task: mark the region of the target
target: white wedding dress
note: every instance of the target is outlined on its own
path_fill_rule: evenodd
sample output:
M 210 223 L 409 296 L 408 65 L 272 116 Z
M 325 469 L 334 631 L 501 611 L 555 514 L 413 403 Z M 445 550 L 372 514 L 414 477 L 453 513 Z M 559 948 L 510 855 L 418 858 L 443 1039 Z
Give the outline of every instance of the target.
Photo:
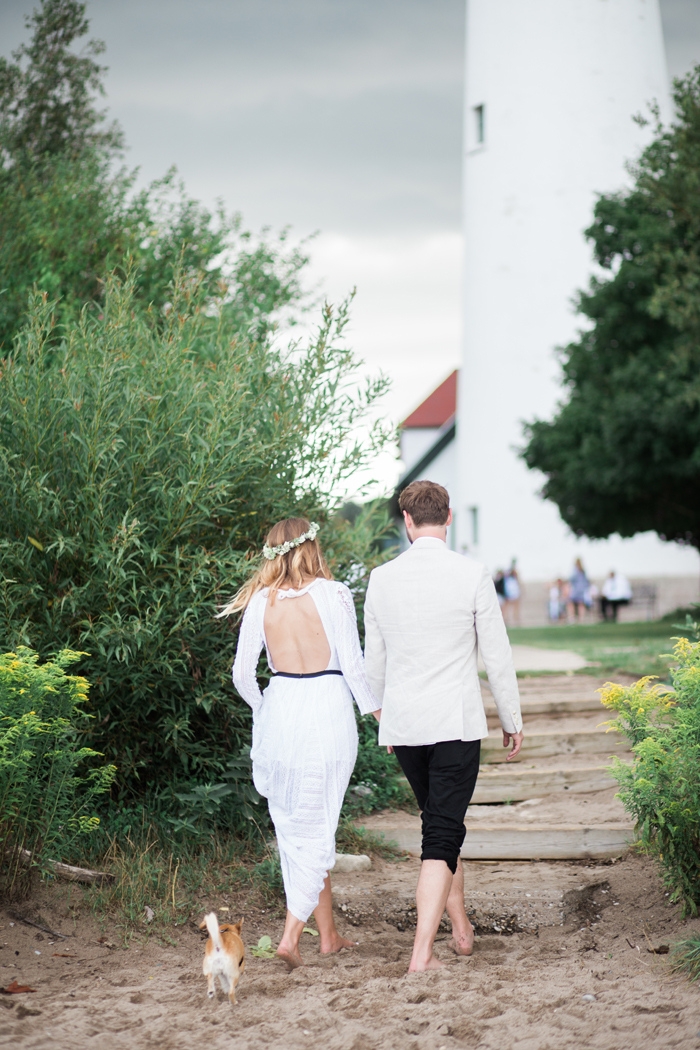
M 342 803 L 356 759 L 358 738 L 352 703 L 353 695 L 362 715 L 380 708 L 366 680 L 353 600 L 348 587 L 336 581 L 317 579 L 301 590 L 278 590 L 276 601 L 291 600 L 309 593 L 318 612 L 331 653 L 326 671 L 312 677 L 273 677 L 262 694 L 255 677 L 260 653 L 264 645 L 270 669 L 275 673 L 264 633 L 264 618 L 269 589 L 255 593 L 243 617 L 233 671 L 234 685 L 253 710 L 253 737 L 251 753 L 255 788 L 267 799 L 277 837 L 288 910 L 304 923 L 316 908 L 326 875 L 335 863 L 335 836 Z

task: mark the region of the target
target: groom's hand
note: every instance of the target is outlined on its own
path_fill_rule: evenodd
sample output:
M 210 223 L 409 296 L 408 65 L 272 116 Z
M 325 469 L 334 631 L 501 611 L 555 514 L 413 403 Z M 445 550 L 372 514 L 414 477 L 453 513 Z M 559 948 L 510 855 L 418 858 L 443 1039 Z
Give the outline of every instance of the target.
M 516 733 L 509 733 L 503 730 L 503 746 L 508 747 L 512 740 L 512 749 L 506 757 L 506 761 L 510 761 L 517 756 L 521 749 L 524 735 L 522 730 Z
M 372 713 L 378 723 L 381 721 L 381 709 L 378 709 L 370 713 Z M 387 753 L 392 755 L 393 751 L 393 746 L 389 745 L 387 747 Z

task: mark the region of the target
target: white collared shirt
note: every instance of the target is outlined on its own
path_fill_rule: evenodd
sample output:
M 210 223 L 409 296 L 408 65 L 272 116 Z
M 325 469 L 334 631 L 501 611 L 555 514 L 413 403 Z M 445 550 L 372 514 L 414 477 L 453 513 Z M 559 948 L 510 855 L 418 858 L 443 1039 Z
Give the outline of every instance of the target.
M 602 596 L 611 601 L 629 601 L 632 597 L 632 590 L 628 579 L 622 573 L 617 573 L 608 577 L 603 584 L 602 589 Z
M 518 688 L 510 646 L 494 585 L 486 568 L 474 559 L 450 551 L 441 539 L 421 536 L 401 555 L 371 572 L 365 604 L 365 667 L 372 691 L 383 704 L 378 743 L 390 745 L 422 745 L 447 740 L 476 740 L 489 736 L 478 676 L 478 653 L 482 655 L 503 730 L 513 733 L 522 728 Z

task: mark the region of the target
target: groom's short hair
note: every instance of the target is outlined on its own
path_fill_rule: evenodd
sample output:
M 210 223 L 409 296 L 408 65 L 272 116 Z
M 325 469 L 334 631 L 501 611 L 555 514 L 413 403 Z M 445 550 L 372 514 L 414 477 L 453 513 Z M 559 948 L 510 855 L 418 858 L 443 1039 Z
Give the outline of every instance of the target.
M 398 500 L 400 511 L 409 513 L 415 526 L 434 525 L 442 526 L 446 524 L 450 507 L 449 495 L 446 489 L 437 483 L 427 480 L 412 481 L 400 494 Z

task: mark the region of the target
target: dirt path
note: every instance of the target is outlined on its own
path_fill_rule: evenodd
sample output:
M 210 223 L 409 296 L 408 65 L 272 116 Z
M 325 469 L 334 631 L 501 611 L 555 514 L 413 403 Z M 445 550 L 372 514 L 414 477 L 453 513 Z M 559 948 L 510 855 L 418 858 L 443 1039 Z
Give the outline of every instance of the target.
M 415 919 L 414 892 L 420 862 L 414 857 L 399 863 L 375 862 L 371 871 L 332 877 L 340 930 L 361 942 L 356 951 L 321 958 L 315 937 L 303 936 L 305 967 L 288 976 L 279 962 L 248 957 L 235 1009 L 224 1000 L 207 1001 L 201 969 L 203 941 L 194 921 L 185 927 L 154 931 L 147 927 L 124 948 L 123 933 L 109 916 L 96 919 L 82 890 L 55 885 L 27 905 L 23 916 L 69 936 L 61 942 L 0 913 L 0 986 L 15 980 L 36 987 L 36 993 L 0 997 L 0 1047 L 56 1050 L 161 1048 L 171 1050 L 277 1047 L 293 1050 L 320 1045 L 335 1050 L 436 1050 L 463 1047 L 478 1050 L 625 1050 L 635 1047 L 700 1049 L 700 988 L 670 974 L 667 956 L 653 951 L 700 930 L 700 920 L 683 921 L 668 900 L 653 862 L 632 854 L 614 862 L 604 859 L 616 845 L 598 849 L 598 860 L 517 860 L 539 856 L 564 831 L 574 858 L 587 852 L 587 834 L 628 821 L 608 779 L 593 793 L 575 775 L 580 766 L 607 763 L 613 741 L 600 730 L 600 745 L 590 739 L 601 721 L 594 679 L 554 676 L 521 682 L 529 743 L 520 763 L 536 792 L 547 785 L 549 765 L 566 763 L 569 779 L 559 791 L 505 805 L 513 786 L 503 788 L 500 804 L 474 805 L 468 816 L 467 848 L 476 841 L 507 860 L 466 860 L 466 898 L 479 934 L 472 959 L 457 958 L 450 950 L 448 929 L 440 933 L 436 952 L 446 964 L 444 971 L 407 975 Z M 266 933 L 276 944 L 282 932 L 282 908 L 271 911 L 243 892 L 202 900 L 197 921 L 212 908 L 224 918 L 245 916 L 244 937 L 249 947 Z M 420 843 L 420 825 L 415 814 L 374 814 L 366 824 L 396 837 Z
M 277 962 L 248 958 L 235 1009 L 222 999 L 208 1002 L 200 969 L 204 942 L 193 926 L 133 938 L 127 949 L 108 917 L 98 923 L 78 890 L 55 886 L 27 905 L 23 915 L 70 936 L 58 942 L 0 912 L 0 985 L 16 979 L 37 989 L 35 994 L 0 996 L 0 1047 L 64 1050 L 158 1047 L 167 1050 L 270 1047 L 298 1048 L 316 1045 L 345 1050 L 515 1047 L 519 1050 L 626 1050 L 636 1046 L 694 1048 L 700 1045 L 700 994 L 698 988 L 669 974 L 667 958 L 648 951 L 700 929 L 700 921 L 682 922 L 668 902 L 651 861 L 631 856 L 617 863 L 586 866 L 564 862 L 467 864 L 467 897 L 477 904 L 475 917 L 481 932 L 472 959 L 459 959 L 450 952 L 447 933 L 441 933 L 437 949 L 447 968 L 425 975 L 406 975 L 412 937 L 412 898 L 419 862 L 375 863 L 373 871 L 334 879 L 339 926 L 361 942 L 357 951 L 322 959 L 315 939 L 305 934 L 302 948 L 308 965 L 288 976 Z M 202 915 L 209 906 L 243 913 L 248 946 L 266 932 L 276 941 L 282 931 L 281 912 L 269 913 L 241 895 L 202 901 Z

